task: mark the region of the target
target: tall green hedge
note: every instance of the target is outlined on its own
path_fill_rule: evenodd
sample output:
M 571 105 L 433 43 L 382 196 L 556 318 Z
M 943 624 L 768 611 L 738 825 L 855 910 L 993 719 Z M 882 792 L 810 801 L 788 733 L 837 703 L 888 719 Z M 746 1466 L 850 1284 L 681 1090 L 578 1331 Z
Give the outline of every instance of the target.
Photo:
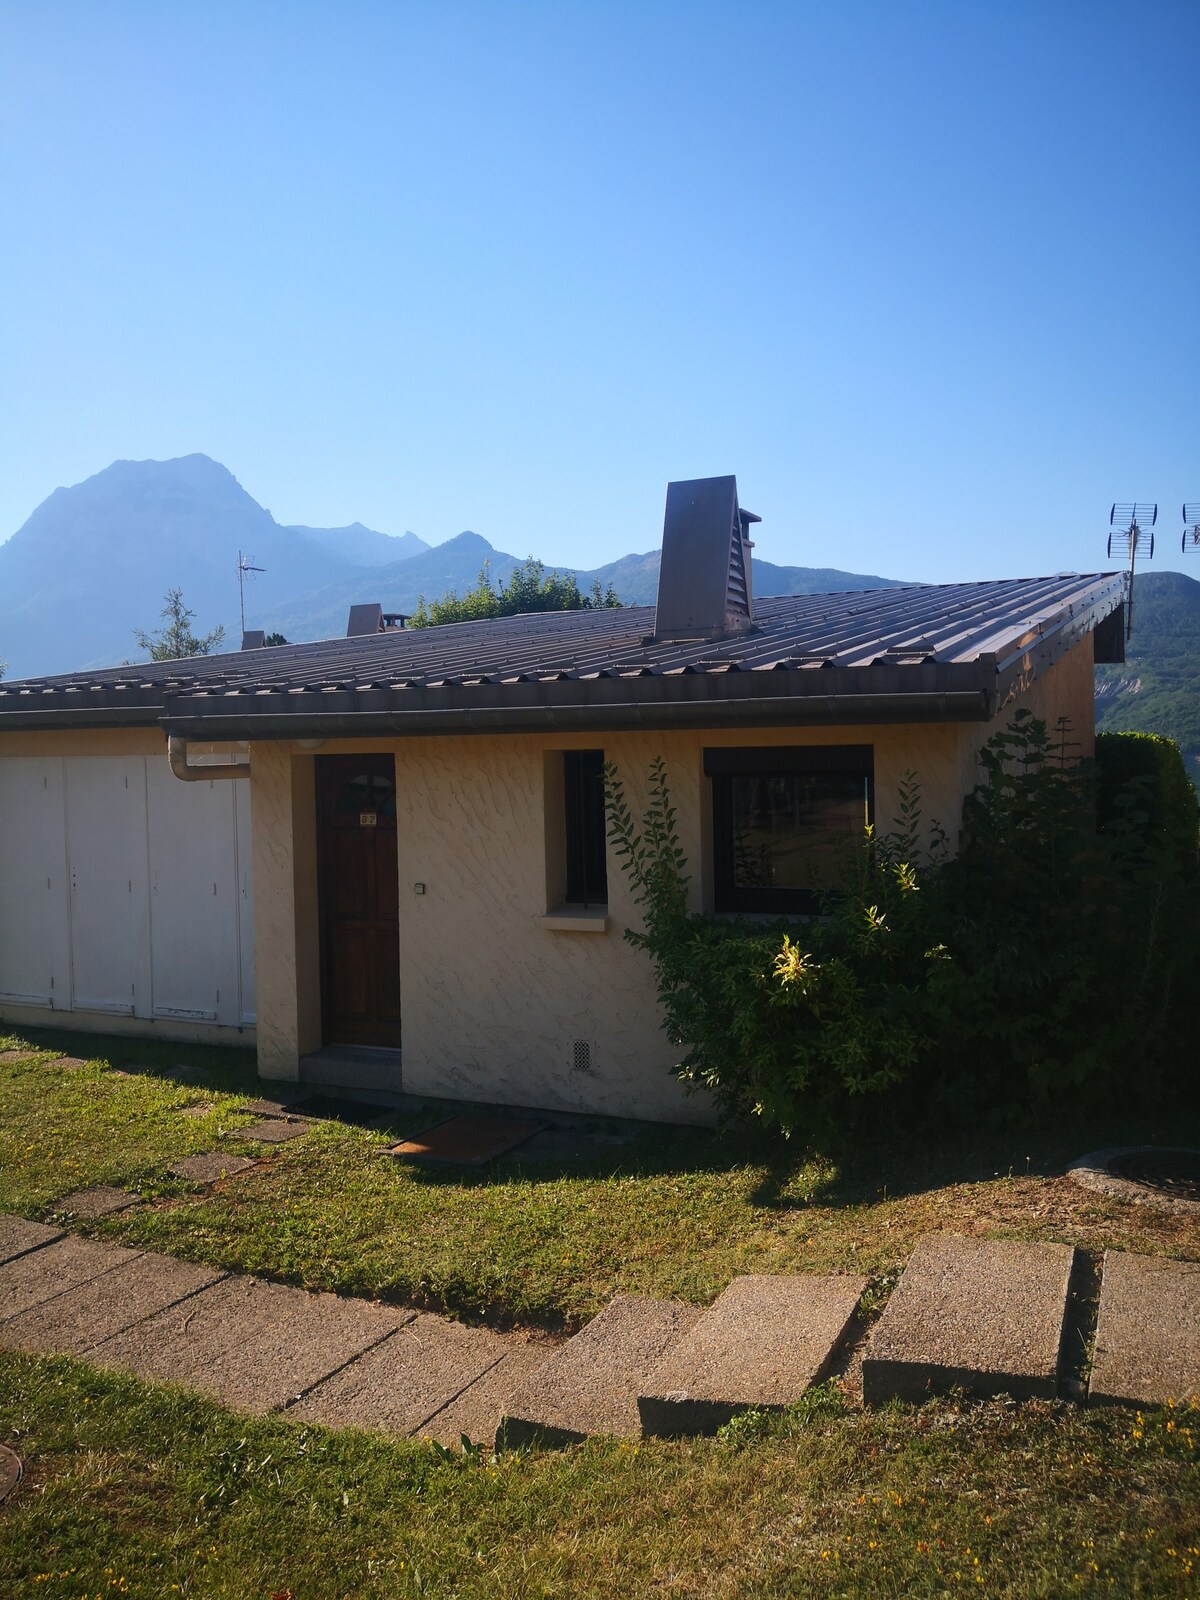
M 1099 825 L 1106 831 L 1119 824 L 1133 803 L 1143 813 L 1151 842 L 1157 843 L 1188 873 L 1196 870 L 1200 857 L 1200 807 L 1177 742 L 1156 733 L 1112 732 L 1099 734 L 1096 741 L 1097 807 Z

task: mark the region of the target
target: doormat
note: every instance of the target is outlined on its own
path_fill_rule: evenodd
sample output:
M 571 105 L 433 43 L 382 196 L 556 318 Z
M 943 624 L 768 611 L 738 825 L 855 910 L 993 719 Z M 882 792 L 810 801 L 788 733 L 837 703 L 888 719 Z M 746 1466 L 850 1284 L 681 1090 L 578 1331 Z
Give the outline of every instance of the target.
M 395 1108 L 384 1104 L 356 1100 L 332 1095 L 316 1094 L 288 1103 L 284 1109 L 290 1114 L 318 1119 L 334 1120 L 360 1127 L 370 1127 L 384 1119 L 397 1116 Z
M 403 1158 L 477 1166 L 481 1166 L 521 1144 L 543 1129 L 544 1124 L 498 1118 L 457 1116 L 390 1148 L 388 1154 Z

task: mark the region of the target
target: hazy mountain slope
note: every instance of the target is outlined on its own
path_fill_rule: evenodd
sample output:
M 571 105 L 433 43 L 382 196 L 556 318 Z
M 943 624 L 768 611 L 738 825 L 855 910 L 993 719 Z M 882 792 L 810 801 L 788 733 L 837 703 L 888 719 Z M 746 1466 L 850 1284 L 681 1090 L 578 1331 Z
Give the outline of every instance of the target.
M 430 549 L 429 544 L 410 531 L 398 536 L 383 534 L 356 522 L 346 527 L 330 529 L 313 528 L 301 525 L 286 525 L 282 531 L 302 538 L 344 561 L 361 567 L 386 565 L 416 556 Z
M 421 596 L 430 601 L 455 590 L 460 594 L 473 587 L 485 562 L 495 583 L 502 584 L 519 562 L 513 555 L 495 549 L 487 540 L 472 532 L 466 532 L 405 562 L 345 574 L 316 591 L 300 595 L 264 618 L 263 626 L 283 632 L 289 639 L 321 638 L 342 633 L 351 603 L 377 600 L 385 609 L 412 612 Z M 896 586 L 898 580 L 851 574 L 832 569 L 788 568 L 757 560 L 753 566 L 754 592 L 760 596 Z M 639 555 L 634 554 L 595 569 L 575 569 L 563 564 L 558 571 L 575 571 L 580 586 L 586 593 L 597 579 L 605 589 L 610 585 L 625 604 L 654 604 L 657 594 L 659 550 Z
M 904 581 L 846 572 L 836 569 L 780 566 L 755 557 L 752 568 L 754 593 L 762 596 L 835 592 L 847 590 L 899 586 Z M 656 549 L 639 555 L 629 555 L 599 568 L 577 573 L 581 587 L 586 588 L 598 577 L 603 588 L 611 584 L 621 599 L 628 604 L 654 604 L 656 600 L 660 552 Z
M 55 490 L 0 549 L 0 659 L 7 661 L 9 678 L 64 671 L 136 658 L 135 628 L 156 629 L 166 589 L 179 585 L 202 633 L 222 623 L 232 646 L 240 641 L 236 568 L 239 549 L 266 571 L 247 583 L 247 618 L 288 594 L 311 589 L 348 570 L 343 548 L 376 561 L 386 536 L 357 526 L 344 530 L 283 528 L 219 464 L 200 454 L 163 462 L 119 461 L 79 485 Z M 405 552 L 423 543 L 411 535 L 394 542 Z
M 1097 669 L 1097 725 L 1107 731 L 1130 730 L 1162 733 L 1176 740 L 1184 751 L 1194 780 L 1200 778 L 1200 582 L 1179 572 L 1149 572 L 1135 576 L 1133 631 L 1124 665 Z
M 518 564 L 516 558 L 494 549 L 485 539 L 469 530 L 403 561 L 343 572 L 334 580 L 313 591 L 297 594 L 264 616 L 262 625 L 296 641 L 333 637 L 344 634 L 351 604 L 378 601 L 386 610 L 412 612 L 420 598 L 437 599 L 451 591 L 463 592 L 473 587 L 486 561 L 494 582 L 503 583 Z

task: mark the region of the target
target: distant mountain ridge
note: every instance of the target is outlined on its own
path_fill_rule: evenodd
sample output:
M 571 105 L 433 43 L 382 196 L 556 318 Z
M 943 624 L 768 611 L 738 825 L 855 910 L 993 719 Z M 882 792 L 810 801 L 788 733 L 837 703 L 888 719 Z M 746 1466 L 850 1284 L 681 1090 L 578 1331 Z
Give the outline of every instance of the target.
M 0 548 L 0 652 L 9 679 L 74 671 L 137 658 L 134 629 L 155 630 L 167 588 L 179 586 L 202 634 L 220 623 L 226 630 L 226 649 L 240 644 L 235 568 L 240 551 L 264 572 L 246 583 L 246 625 L 280 632 L 295 642 L 342 635 L 350 604 L 376 600 L 390 610 L 412 611 L 421 595 L 429 599 L 472 587 L 485 561 L 495 580 L 503 582 L 520 561 L 469 530 L 433 548 L 412 532 L 393 537 L 356 523 L 333 529 L 278 524 L 225 467 L 200 453 L 165 461 L 118 461 L 78 485 L 56 489 Z M 754 561 L 753 583 L 759 595 L 894 586 L 899 580 Z M 574 571 L 585 589 L 597 578 L 627 603 L 653 603 L 657 589 L 658 550 L 585 571 L 560 564 L 559 571 Z

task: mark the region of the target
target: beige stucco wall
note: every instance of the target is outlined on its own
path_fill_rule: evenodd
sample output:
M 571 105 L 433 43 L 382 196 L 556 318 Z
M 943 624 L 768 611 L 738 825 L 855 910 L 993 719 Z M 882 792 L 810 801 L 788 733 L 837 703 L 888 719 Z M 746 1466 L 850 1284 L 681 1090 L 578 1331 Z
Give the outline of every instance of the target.
M 298 1076 L 300 1057 L 321 1046 L 320 983 L 317 903 L 315 770 L 312 756 L 285 743 L 261 743 L 251 746 L 251 810 L 253 822 L 253 856 L 258 1052 L 260 1076 L 294 1081 Z

